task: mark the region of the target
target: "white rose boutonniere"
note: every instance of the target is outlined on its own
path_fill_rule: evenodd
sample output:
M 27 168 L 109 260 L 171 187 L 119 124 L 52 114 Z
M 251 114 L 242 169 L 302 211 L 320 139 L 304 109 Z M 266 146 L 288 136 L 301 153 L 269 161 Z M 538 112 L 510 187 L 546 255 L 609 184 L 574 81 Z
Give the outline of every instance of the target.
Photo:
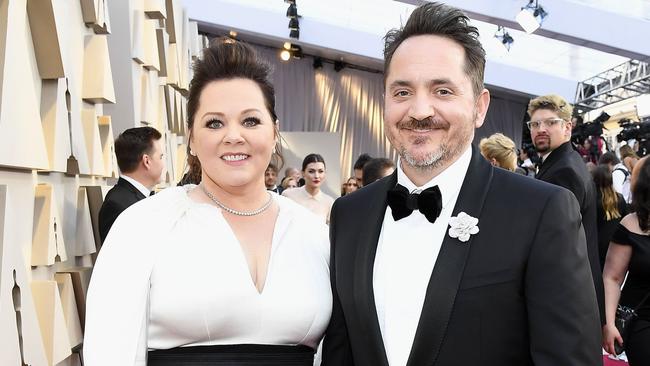
M 449 232 L 449 236 L 453 238 L 457 238 L 463 242 L 467 242 L 471 235 L 477 234 L 479 231 L 478 223 L 478 219 L 473 217 L 469 215 L 464 212 L 460 212 L 457 217 L 451 217 L 449 223 L 450 227 Z

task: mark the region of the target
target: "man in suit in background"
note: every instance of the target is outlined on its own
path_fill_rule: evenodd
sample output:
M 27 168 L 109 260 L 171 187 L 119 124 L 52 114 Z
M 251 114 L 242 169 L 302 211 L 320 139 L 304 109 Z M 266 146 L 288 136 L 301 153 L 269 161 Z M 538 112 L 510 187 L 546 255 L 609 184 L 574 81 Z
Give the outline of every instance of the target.
M 605 322 L 604 293 L 602 274 L 599 258 L 596 204 L 597 199 L 595 185 L 584 161 L 578 152 L 574 150 L 570 141 L 572 130 L 572 117 L 573 108 L 568 102 L 558 95 L 546 95 L 531 100 L 528 107 L 528 113 L 530 117 L 528 124 L 533 142 L 542 159 L 542 163 L 536 176 L 537 179 L 566 188 L 572 192 L 578 201 L 586 238 L 586 242 L 593 281 L 598 301 L 600 315 L 602 324 Z
M 265 179 L 265 185 L 267 190 L 272 191 L 278 194 L 282 194 L 283 188 L 277 184 L 278 169 L 274 163 L 270 163 L 267 168 L 264 175 Z
M 558 366 L 593 366 L 602 362 L 598 313 L 577 201 L 568 190 L 492 167 L 471 144 L 475 128 L 482 126 L 491 96 L 483 84 L 485 53 L 479 41 L 477 29 L 467 24 L 469 20 L 461 11 L 439 3 L 427 3 L 414 10 L 404 28 L 387 33 L 385 49 L 385 92 L 384 131 L 401 158 L 395 173 L 334 202 L 330 224 L 331 252 L 330 269 L 333 294 L 332 317 L 324 340 L 323 366 Z
M 113 223 L 122 212 L 134 203 L 151 195 L 154 188 L 161 180 L 165 165 L 161 135 L 155 128 L 148 127 L 126 129 L 115 141 L 115 152 L 121 175 L 117 183 L 107 194 L 99 213 L 99 228 L 100 238 L 103 243 Z

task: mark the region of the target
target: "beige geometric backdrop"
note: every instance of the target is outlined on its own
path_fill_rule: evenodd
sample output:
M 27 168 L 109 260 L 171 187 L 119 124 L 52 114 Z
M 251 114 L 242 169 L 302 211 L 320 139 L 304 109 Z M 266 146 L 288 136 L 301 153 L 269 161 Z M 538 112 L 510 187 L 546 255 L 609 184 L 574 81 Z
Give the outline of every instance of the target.
M 98 245 L 95 218 L 104 196 L 118 174 L 113 148 L 114 137 L 127 128 L 147 125 L 157 128 L 165 137 L 168 172 L 163 186 L 177 182 L 182 174 L 185 157 L 185 105 L 192 63 L 208 40 L 198 34 L 196 23 L 190 22 L 179 0 L 0 0 L 0 365 L 80 365 L 80 351 L 83 335 L 85 294 Z

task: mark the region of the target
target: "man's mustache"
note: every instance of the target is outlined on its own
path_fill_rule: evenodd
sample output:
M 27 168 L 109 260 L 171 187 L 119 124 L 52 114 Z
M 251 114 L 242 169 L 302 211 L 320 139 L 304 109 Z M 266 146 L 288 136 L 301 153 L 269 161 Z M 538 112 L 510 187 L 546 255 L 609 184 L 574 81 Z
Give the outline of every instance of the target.
M 413 118 L 407 120 L 398 122 L 396 126 L 399 129 L 409 129 L 413 130 L 420 129 L 418 130 L 427 129 L 447 129 L 450 125 L 446 122 L 440 121 L 434 118 L 429 117 L 420 120 Z

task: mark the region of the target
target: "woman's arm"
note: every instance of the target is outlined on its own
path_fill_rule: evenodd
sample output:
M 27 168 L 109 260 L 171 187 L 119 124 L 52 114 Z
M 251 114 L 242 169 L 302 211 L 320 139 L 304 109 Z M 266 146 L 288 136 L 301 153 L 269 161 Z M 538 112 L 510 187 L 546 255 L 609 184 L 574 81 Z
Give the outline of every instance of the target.
M 615 316 L 621 293 L 620 289 L 625 277 L 629 264 L 632 253 L 632 247 L 611 242 L 607 254 L 606 260 L 603 271 L 603 279 L 605 295 L 606 323 L 603 327 L 603 347 L 609 354 L 615 354 L 614 347 L 614 341 L 623 344 L 621 336 L 615 326 Z

